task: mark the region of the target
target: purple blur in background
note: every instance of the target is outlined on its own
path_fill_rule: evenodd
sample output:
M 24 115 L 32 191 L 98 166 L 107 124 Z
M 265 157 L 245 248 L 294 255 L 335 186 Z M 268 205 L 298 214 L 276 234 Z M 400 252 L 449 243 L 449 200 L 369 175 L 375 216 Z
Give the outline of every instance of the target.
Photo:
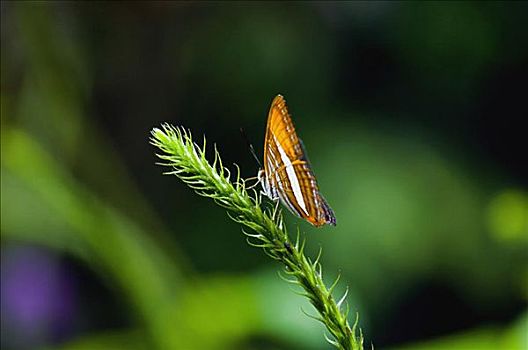
M 72 322 L 76 313 L 76 289 L 71 278 L 54 253 L 42 248 L 23 246 L 25 247 L 9 245 L 2 248 L 1 267 L 1 310 L 2 324 L 1 328 L 2 342 L 2 347 L 30 348 L 59 341 L 72 329 Z

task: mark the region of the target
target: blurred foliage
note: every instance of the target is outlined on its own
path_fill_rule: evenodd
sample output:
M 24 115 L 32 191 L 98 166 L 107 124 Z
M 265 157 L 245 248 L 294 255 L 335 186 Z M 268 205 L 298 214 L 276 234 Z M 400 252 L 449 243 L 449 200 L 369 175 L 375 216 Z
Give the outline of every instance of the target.
M 473 330 L 462 334 L 457 334 L 441 338 L 436 340 L 398 348 L 397 349 L 406 350 L 433 349 L 431 350 L 452 349 L 479 349 L 483 350 L 490 349 L 525 349 L 528 345 L 528 340 L 526 334 L 526 330 L 528 326 L 528 320 L 525 313 L 521 318 L 514 323 L 512 327 L 504 331 L 491 328 Z
M 513 190 L 506 190 L 494 197 L 489 206 L 489 228 L 492 234 L 500 241 L 509 242 L 524 241 L 528 240 L 528 195 L 524 192 Z
M 526 348 L 526 305 L 528 298 L 528 230 L 525 104 L 528 53 L 527 2 L 460 2 L 204 3 L 174 2 L 116 3 L 2 2 L 1 7 L 1 137 L 2 349 L 51 348 L 78 349 L 127 348 L 324 349 L 323 328 L 300 312 L 301 302 L 276 275 L 265 257 L 247 247 L 238 228 L 214 205 L 196 197 L 171 177 L 162 177 L 148 142 L 148 130 L 164 121 L 184 125 L 218 143 L 226 162 L 240 164 L 244 176 L 254 176 L 257 169 L 238 131 L 242 125 L 260 150 L 269 101 L 278 92 L 286 96 L 298 130 L 307 148 L 323 192 L 337 214 L 338 227 L 317 230 L 289 215 L 288 224 L 308 232 L 311 252 L 324 247 L 323 263 L 328 271 L 342 272 L 344 284 L 349 286 L 351 311 L 359 311 L 365 333 L 376 348 Z M 39 323 L 30 322 L 34 304 L 24 298 L 24 289 L 45 287 L 25 284 L 16 270 L 36 245 L 54 264 L 55 278 L 76 291 L 75 310 Z M 42 299 L 42 303 L 61 301 L 61 294 Z

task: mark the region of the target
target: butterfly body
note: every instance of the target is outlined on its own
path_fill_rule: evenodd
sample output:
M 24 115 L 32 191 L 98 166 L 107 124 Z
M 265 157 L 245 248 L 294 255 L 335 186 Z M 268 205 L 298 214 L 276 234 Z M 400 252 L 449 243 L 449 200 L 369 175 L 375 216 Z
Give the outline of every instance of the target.
M 334 213 L 322 195 L 320 194 L 316 179 L 306 155 L 303 145 L 296 133 L 284 99 L 281 95 L 277 95 L 273 101 L 269 112 L 264 147 L 264 168 L 259 171 L 258 178 L 262 186 L 264 195 L 275 201 L 279 200 L 294 214 L 305 219 L 313 225 L 318 226 L 325 224 L 335 225 L 336 221 Z

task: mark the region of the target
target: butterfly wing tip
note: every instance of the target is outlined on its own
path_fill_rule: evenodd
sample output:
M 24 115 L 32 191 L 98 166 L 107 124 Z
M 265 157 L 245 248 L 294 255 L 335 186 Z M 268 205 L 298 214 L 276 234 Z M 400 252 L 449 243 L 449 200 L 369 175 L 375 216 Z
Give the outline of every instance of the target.
M 335 215 L 333 211 L 325 200 L 323 198 L 323 206 L 325 221 L 328 224 L 332 226 L 336 226 L 336 219 Z

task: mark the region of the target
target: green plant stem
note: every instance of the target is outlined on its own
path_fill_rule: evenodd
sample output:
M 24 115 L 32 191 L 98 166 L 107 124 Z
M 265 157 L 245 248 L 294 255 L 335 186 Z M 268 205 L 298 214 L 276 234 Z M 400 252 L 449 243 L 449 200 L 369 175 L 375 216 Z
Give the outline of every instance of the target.
M 209 163 L 205 157 L 206 140 L 201 147 L 193 142 L 190 132 L 164 123 L 161 128 L 153 128 L 150 142 L 162 151 L 158 156 L 171 171 L 166 173 L 176 175 L 200 195 L 214 199 L 218 204 L 227 209 L 230 217 L 242 225 L 249 244 L 262 248 L 267 255 L 284 264 L 287 281 L 301 286 L 305 290 L 301 294 L 308 298 L 318 313 L 317 317 L 309 315 L 323 323 L 331 335 L 325 338 L 338 349 L 355 350 L 363 348 L 363 340 L 361 332 L 356 331 L 357 320 L 351 328 L 347 320 L 348 308 L 343 306 L 346 294 L 337 301 L 333 298 L 332 293 L 337 284 L 338 278 L 328 289 L 324 283 L 321 265 L 319 261 L 321 251 L 314 261 L 304 256 L 304 240 L 300 241 L 300 234 L 298 230 L 295 242 L 289 239 L 278 204 L 274 209 L 263 210 L 261 207 L 262 197 L 256 190 L 248 191 L 238 169 L 233 182 L 231 182 L 232 173 L 222 165 L 221 159 L 216 147 L 213 164 Z

